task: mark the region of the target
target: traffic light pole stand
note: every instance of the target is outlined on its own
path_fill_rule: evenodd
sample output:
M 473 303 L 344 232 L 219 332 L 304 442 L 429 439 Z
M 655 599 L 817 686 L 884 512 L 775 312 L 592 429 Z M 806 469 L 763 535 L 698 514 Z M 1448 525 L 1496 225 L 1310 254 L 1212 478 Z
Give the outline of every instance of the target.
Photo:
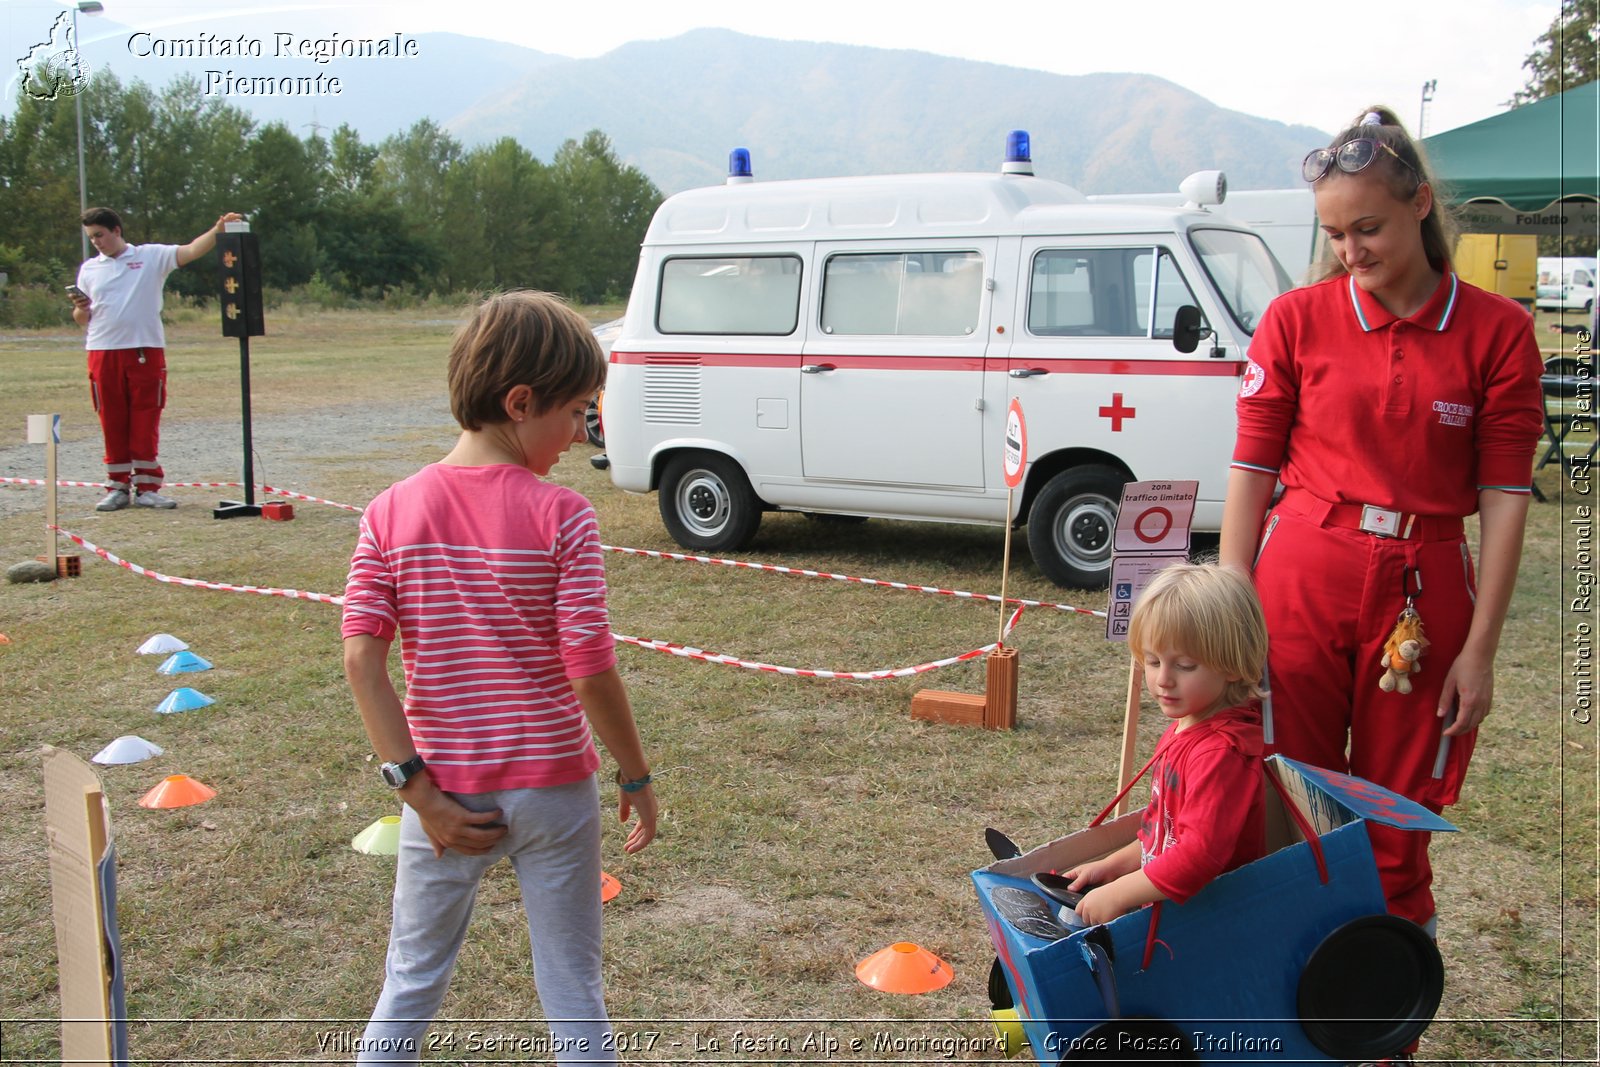
M 244 488 L 244 501 L 221 501 L 213 513 L 215 519 L 261 516 L 261 508 L 255 500 L 251 411 L 249 336 L 239 336 L 242 415 L 243 456 L 242 480 Z
M 265 333 L 260 273 L 260 257 L 256 236 L 249 231 L 249 222 L 227 222 L 217 241 L 221 292 L 222 330 L 224 336 L 235 336 L 239 338 L 243 444 L 244 501 L 222 501 L 212 514 L 217 519 L 262 515 L 262 508 L 255 501 L 251 412 L 249 337 Z

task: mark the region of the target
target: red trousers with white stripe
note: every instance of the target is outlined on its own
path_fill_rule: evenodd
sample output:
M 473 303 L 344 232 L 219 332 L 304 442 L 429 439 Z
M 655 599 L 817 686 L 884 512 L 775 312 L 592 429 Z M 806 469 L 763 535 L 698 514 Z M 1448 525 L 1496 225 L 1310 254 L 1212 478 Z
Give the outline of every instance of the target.
M 163 483 L 164 473 L 158 461 L 159 424 L 166 397 L 166 368 L 163 348 L 88 351 L 88 370 L 94 406 L 103 430 L 108 486 L 143 492 L 157 491 Z
M 1474 610 L 1475 578 L 1465 539 L 1457 533 L 1440 540 L 1380 538 L 1358 530 L 1322 525 L 1291 489 L 1267 518 L 1254 574 L 1268 629 L 1272 740 L 1267 752 L 1368 779 L 1437 812 L 1457 800 L 1477 732 L 1452 738 L 1439 777 L 1434 777 L 1444 722 L 1435 715 L 1445 676 L 1465 642 Z M 1389 911 L 1422 925 L 1434 916 L 1427 834 L 1367 822 Z M 1429 643 L 1411 676 L 1411 694 L 1381 691 L 1383 647 L 1405 605 L 1405 568 L 1420 570 L 1422 592 L 1413 600 Z

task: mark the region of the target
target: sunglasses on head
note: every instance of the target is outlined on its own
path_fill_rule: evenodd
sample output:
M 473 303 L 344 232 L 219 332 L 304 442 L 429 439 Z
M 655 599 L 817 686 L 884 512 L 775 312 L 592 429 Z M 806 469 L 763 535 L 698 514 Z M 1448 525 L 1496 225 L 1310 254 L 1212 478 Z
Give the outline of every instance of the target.
M 1376 139 L 1363 137 L 1350 140 L 1334 149 L 1324 148 L 1314 149 L 1305 156 L 1302 165 L 1302 178 L 1309 183 L 1314 183 L 1324 177 L 1335 164 L 1344 173 L 1355 174 L 1370 166 L 1378 156 L 1380 150 L 1387 153 L 1407 169 L 1421 184 L 1423 179 L 1414 166 L 1408 163 L 1390 146 Z

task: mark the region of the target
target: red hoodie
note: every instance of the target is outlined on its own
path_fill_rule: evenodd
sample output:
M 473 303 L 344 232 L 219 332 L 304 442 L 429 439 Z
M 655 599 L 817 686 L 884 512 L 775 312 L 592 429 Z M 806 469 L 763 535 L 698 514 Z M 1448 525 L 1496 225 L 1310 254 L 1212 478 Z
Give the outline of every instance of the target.
M 1262 720 L 1254 705 L 1226 708 L 1180 732 L 1173 723 L 1159 740 L 1152 772 L 1151 796 L 1138 832 L 1144 873 L 1166 897 L 1181 904 L 1216 877 L 1264 855 L 1264 797 Z

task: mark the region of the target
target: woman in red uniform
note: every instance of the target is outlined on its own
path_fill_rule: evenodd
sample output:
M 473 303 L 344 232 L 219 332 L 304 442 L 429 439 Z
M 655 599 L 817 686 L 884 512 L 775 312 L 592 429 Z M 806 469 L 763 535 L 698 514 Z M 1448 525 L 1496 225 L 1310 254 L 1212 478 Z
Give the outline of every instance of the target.
M 1238 427 L 1221 540 L 1222 563 L 1253 571 L 1268 625 L 1270 702 L 1267 750 L 1371 780 L 1437 810 L 1456 801 L 1478 730 L 1492 703 L 1494 661 L 1520 558 L 1535 446 L 1541 431 L 1538 352 L 1529 314 L 1513 302 L 1463 283 L 1449 268 L 1454 234 L 1418 150 L 1392 112 L 1376 107 L 1303 162 L 1331 253 L 1321 280 L 1277 298 L 1257 326 L 1237 407 Z M 1435 930 L 1427 835 L 1368 824 L 1389 910 Z M 1407 694 L 1380 690 L 1384 646 L 1409 598 L 1429 639 Z M 1481 535 L 1477 577 L 1463 534 L 1463 517 L 1478 512 Z M 1285 493 L 1267 513 L 1279 481 Z

